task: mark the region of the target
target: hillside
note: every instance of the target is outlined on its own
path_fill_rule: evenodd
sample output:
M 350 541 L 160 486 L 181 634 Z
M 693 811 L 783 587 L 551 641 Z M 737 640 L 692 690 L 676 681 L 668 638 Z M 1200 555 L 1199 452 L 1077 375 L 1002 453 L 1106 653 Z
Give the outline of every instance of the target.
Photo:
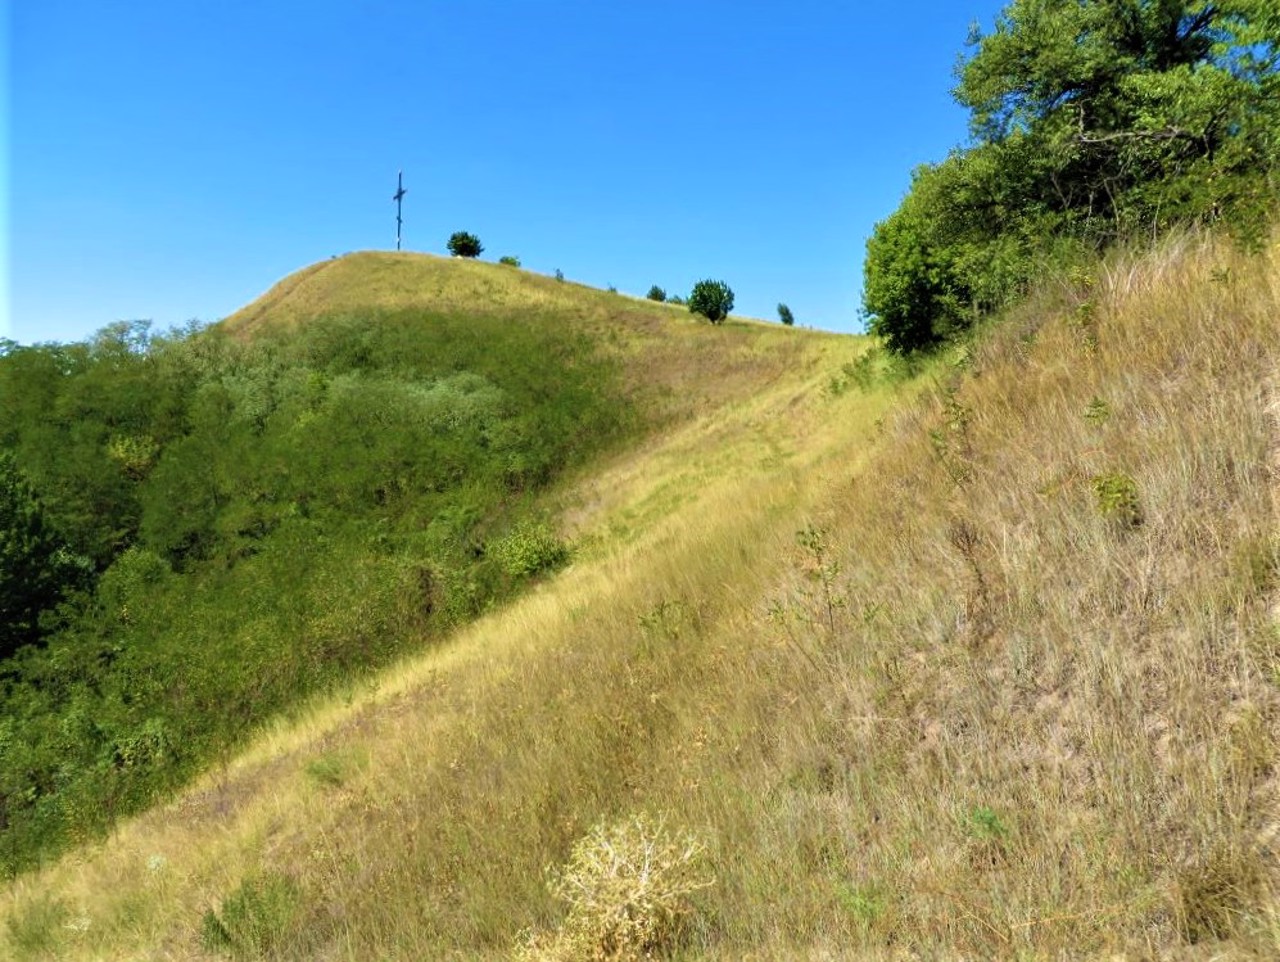
M 249 340 L 270 332 L 287 332 L 318 317 L 371 316 L 428 308 L 434 312 L 547 327 L 590 339 L 593 352 L 621 363 L 617 372 L 629 392 L 640 391 L 649 413 L 680 418 L 705 404 L 718 405 L 754 390 L 798 364 L 807 364 L 806 351 L 835 340 L 815 331 L 799 338 L 775 325 L 733 316 L 721 327 L 719 340 L 708 341 L 704 323 L 683 307 L 613 293 L 511 267 L 479 261 L 418 253 L 365 251 L 314 264 L 288 276 L 255 301 L 226 318 L 219 326 L 236 338 Z
M 109 839 L 8 885 L 0 904 L 14 958 L 584 958 L 649 949 L 681 958 L 1273 958 L 1280 949 L 1276 853 L 1280 800 L 1275 774 L 1280 697 L 1278 466 L 1280 462 L 1280 246 L 1252 259 L 1207 240 L 1185 238 L 1143 255 L 1117 255 L 1069 282 L 1049 282 L 1002 324 L 905 383 L 857 360 L 858 341 L 771 330 L 734 354 L 762 366 L 725 379 L 722 405 L 700 405 L 547 489 L 543 505 L 576 548 L 568 568 L 336 698 L 319 696 L 165 804 L 121 825 Z M 649 893 L 617 916 L 629 857 L 654 859 Z M 753 330 L 696 328 L 674 315 L 665 329 L 685 345 Z M 609 317 L 603 293 L 578 312 Z M 773 337 L 793 337 L 782 364 Z
M 259 319 L 157 337 L 139 324 L 114 324 L 84 344 L 17 347 L 0 356 L 0 756 L 0 875 L 25 870 L 154 802 L 231 752 L 265 722 L 319 692 L 347 689 L 373 669 L 441 639 L 563 565 L 575 549 L 573 520 L 554 518 L 554 502 L 565 485 L 705 411 L 743 403 L 761 384 L 806 378 L 829 350 L 849 359 L 861 348 L 843 339 L 739 320 L 714 328 L 682 311 L 497 267 L 418 256 L 362 254 L 301 271 L 240 315 Z

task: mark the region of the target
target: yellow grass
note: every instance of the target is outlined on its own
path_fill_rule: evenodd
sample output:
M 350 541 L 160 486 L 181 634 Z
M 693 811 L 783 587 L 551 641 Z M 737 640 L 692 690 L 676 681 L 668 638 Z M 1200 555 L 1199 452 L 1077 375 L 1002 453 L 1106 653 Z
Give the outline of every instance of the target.
M 698 840 L 712 885 L 690 893 L 674 955 L 685 958 L 1276 958 L 1280 786 L 1275 773 L 1280 694 L 1278 475 L 1280 468 L 1280 249 L 1255 260 L 1189 237 L 1149 255 L 1112 258 L 1092 283 L 1051 288 L 960 356 L 943 358 L 911 386 L 835 394 L 827 384 L 862 347 L 856 340 L 797 336 L 777 359 L 721 376 L 720 401 L 553 496 L 580 550 L 572 567 L 440 647 L 396 666 L 347 698 L 317 702 L 169 804 L 122 826 L 110 840 L 12 884 L 0 897 L 1 934 L 14 957 L 73 959 L 217 958 L 200 940 L 207 911 L 224 917 L 246 879 L 287 879 L 288 904 L 267 914 L 257 947 L 266 957 L 332 959 L 506 958 L 552 940 L 567 915 L 549 876 L 595 828 L 646 815 Z M 1131 484 L 1133 512 L 1103 511 L 1107 477 Z

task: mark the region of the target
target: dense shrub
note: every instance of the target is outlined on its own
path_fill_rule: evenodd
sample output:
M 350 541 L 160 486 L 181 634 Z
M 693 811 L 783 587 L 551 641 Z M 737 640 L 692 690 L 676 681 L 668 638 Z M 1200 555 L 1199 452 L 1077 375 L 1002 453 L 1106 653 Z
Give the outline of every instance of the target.
M 703 280 L 696 283 L 688 301 L 688 307 L 691 312 L 701 314 L 714 324 L 722 322 L 728 315 L 734 305 L 734 293 L 724 281 Z
M 498 263 L 505 266 L 509 266 L 518 268 L 521 266 L 521 262 L 518 256 L 509 255 L 500 256 Z
M 663 288 L 657 285 L 652 285 L 646 296 L 648 299 L 657 302 L 665 302 L 667 299 L 667 295 Z
M 448 240 L 447 247 L 450 253 L 457 257 L 476 258 L 482 253 L 484 248 L 478 237 L 467 232 L 461 231 L 452 234 Z
M 507 573 L 514 577 L 526 577 L 558 567 L 568 558 L 569 552 L 567 547 L 546 524 L 522 522 L 509 534 L 495 543 L 490 550 L 493 556 Z
M 793 313 L 789 307 L 784 303 L 779 303 L 777 307 L 777 311 L 781 324 L 788 326 L 794 326 L 795 320 Z

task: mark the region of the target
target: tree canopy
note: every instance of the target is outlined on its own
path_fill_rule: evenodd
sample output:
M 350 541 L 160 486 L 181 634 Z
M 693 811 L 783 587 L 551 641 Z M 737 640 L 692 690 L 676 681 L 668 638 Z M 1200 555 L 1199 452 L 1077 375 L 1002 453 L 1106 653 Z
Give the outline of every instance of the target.
M 707 279 L 696 282 L 688 301 L 688 307 L 691 312 L 703 315 L 713 324 L 721 323 L 734 307 L 734 292 L 725 282 Z
M 454 256 L 470 258 L 477 258 L 485 249 L 477 236 L 464 231 L 453 232 L 448 240 L 447 248 Z
M 1161 231 L 1179 223 L 1225 220 L 1242 233 L 1260 230 L 1280 186 L 1280 10 L 1271 0 L 1014 0 L 1000 15 L 991 34 L 971 32 L 971 53 L 957 68 L 956 100 L 970 111 L 971 143 L 942 162 L 918 169 L 901 207 L 877 227 L 868 245 L 864 308 L 890 348 L 900 352 L 930 347 L 1018 293 L 1048 250 L 1064 240 L 1096 248 L 1139 230 Z
M 49 525 L 34 492 L 8 453 L 0 450 L 0 659 L 6 658 L 22 646 L 38 641 L 41 614 L 55 606 L 83 572 L 83 568 L 69 553 Z

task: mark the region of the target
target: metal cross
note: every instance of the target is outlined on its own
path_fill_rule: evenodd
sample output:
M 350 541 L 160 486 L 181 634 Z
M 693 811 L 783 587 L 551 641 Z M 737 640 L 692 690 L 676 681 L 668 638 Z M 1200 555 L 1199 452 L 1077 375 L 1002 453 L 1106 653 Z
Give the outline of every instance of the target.
M 403 174 L 401 170 L 398 173 L 398 188 L 392 199 L 397 203 L 397 223 L 396 250 L 400 252 L 401 246 L 401 227 L 402 223 L 401 210 L 402 199 L 407 192 L 403 186 L 402 179 Z

